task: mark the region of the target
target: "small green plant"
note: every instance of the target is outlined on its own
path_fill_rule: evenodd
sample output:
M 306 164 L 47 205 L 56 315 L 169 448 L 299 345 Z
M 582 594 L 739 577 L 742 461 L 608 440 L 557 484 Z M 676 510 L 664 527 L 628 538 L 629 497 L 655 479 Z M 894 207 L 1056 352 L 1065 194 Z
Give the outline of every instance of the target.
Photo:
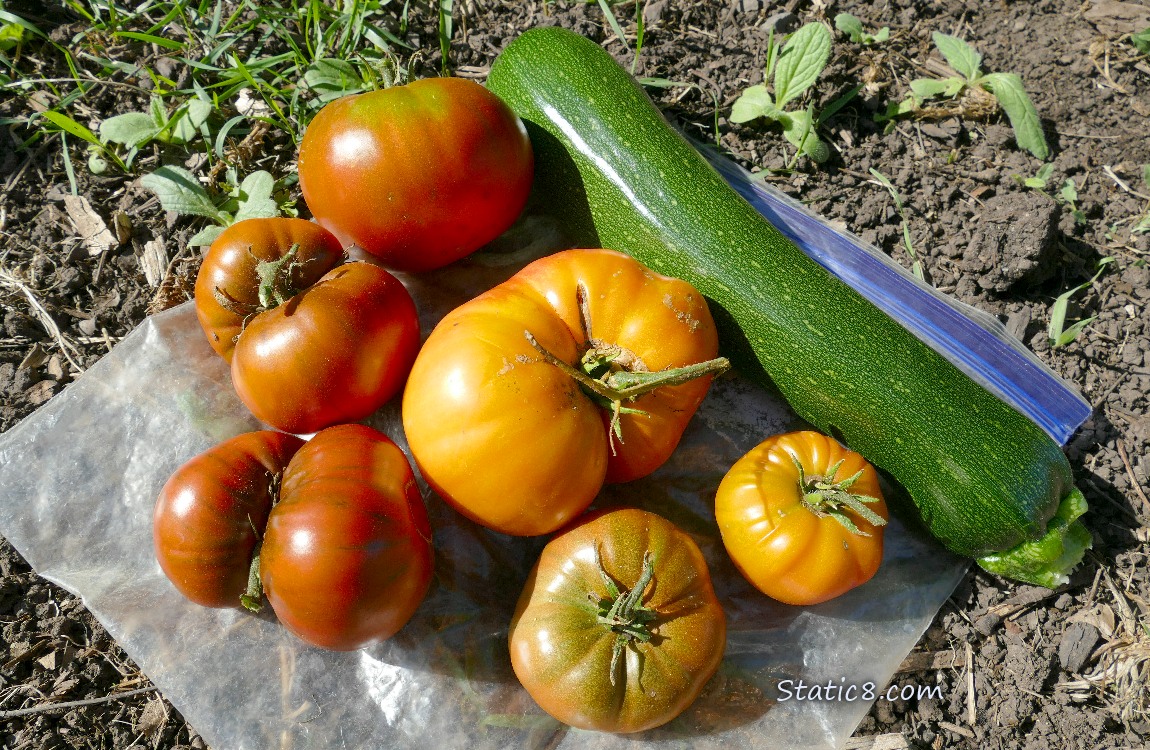
M 779 124 L 786 138 L 796 149 L 796 159 L 801 153 L 819 164 L 830 157 L 830 149 L 817 135 L 816 130 L 820 121 L 815 118 L 813 103 L 804 110 L 786 110 L 786 105 L 800 98 L 816 81 L 826 66 L 831 50 L 831 34 L 822 23 L 812 22 L 801 27 L 782 44 L 777 42 L 772 31 L 769 37 L 764 79 L 772 81 L 773 97 L 766 84 L 751 86 L 734 103 L 730 119 L 736 123 L 743 123 L 760 117 Z
M 912 273 L 922 281 L 926 281 L 924 267 L 913 246 L 910 234 L 909 223 L 907 219 L 901 197 L 897 190 L 885 175 L 872 167 L 869 172 L 877 180 L 880 185 L 886 189 L 893 199 L 896 210 L 900 217 L 904 248 L 912 261 Z
M 874 34 L 866 33 L 860 20 L 850 13 L 840 13 L 835 17 L 834 22 L 836 29 L 846 34 L 851 42 L 865 46 L 871 46 L 882 43 L 888 40 L 890 35 L 890 27 L 884 27 Z
M 636 36 L 636 44 L 630 68 L 631 74 L 635 73 L 639 57 L 641 53 L 643 44 L 645 31 L 642 4 L 639 0 L 635 0 Z M 612 30 L 623 46 L 629 48 L 623 29 L 608 0 L 596 0 Z
M 984 73 L 981 69 L 982 56 L 965 41 L 954 36 L 936 32 L 931 37 L 947 63 L 959 74 L 945 79 L 927 78 L 916 79 L 910 82 L 911 96 L 888 109 L 887 117 L 909 114 L 919 109 L 925 100 L 941 97 L 954 98 L 969 89 L 989 93 L 1006 114 L 1014 131 L 1017 144 L 1039 159 L 1046 160 L 1050 153 L 1037 112 L 1018 75 L 1011 73 Z
M 227 226 L 251 218 L 272 218 L 284 213 L 291 213 L 290 207 L 281 205 L 276 198 L 276 182 L 270 173 L 260 170 L 249 175 L 240 182 L 233 168 L 228 170 L 228 180 L 232 187 L 220 201 L 213 199 L 192 173 L 182 167 L 166 165 L 141 178 L 140 184 L 156 195 L 162 207 L 167 211 L 207 218 L 214 223 L 189 239 L 188 243 L 193 246 L 210 245 Z
M 1051 195 L 1048 191 L 1048 186 L 1054 167 L 1052 163 L 1046 163 L 1041 166 L 1033 177 L 1023 179 L 1015 174 L 1015 179 L 1025 186 L 1055 202 L 1067 205 L 1071 210 L 1072 215 L 1076 223 L 1081 225 L 1087 222 L 1085 214 L 1077 205 L 1078 196 L 1076 183 L 1069 177 L 1062 183 L 1057 196 Z
M 152 141 L 176 145 L 186 145 L 198 135 L 208 136 L 206 124 L 214 109 L 210 101 L 196 97 L 189 98 L 169 114 L 160 98 L 152 97 L 148 113 L 130 112 L 114 116 L 103 121 L 98 128 L 100 141 L 105 146 L 115 144 L 126 148 L 127 152 L 122 159 L 123 168 L 130 170 L 138 151 Z M 96 174 L 103 173 L 109 167 L 105 156 L 107 149 L 95 144 L 89 144 L 89 169 Z
M 1131 43 L 1141 54 L 1150 56 L 1150 26 L 1140 32 L 1131 35 L 1130 40 Z
M 1071 297 L 1080 291 L 1092 285 L 1103 273 L 1108 265 L 1114 262 L 1115 258 L 1108 256 L 1100 260 L 1095 274 L 1090 280 L 1067 291 L 1057 297 L 1051 309 L 1051 315 L 1048 327 L 1048 340 L 1052 348 L 1059 348 L 1075 341 L 1089 323 L 1096 319 L 1094 315 L 1080 320 L 1068 327 L 1065 326 L 1068 305 Z

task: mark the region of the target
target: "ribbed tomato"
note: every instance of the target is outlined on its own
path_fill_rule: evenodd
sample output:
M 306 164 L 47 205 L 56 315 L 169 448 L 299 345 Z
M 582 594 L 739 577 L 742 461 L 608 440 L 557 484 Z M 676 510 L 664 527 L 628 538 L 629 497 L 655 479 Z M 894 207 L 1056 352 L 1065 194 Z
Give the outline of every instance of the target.
M 749 582 L 773 599 L 790 604 L 814 604 L 826 601 L 868 581 L 878 569 L 883 555 L 883 527 L 889 517 L 875 470 L 861 455 L 849 450 L 830 437 L 811 431 L 801 431 L 770 437 L 736 462 L 721 482 L 716 495 L 716 517 L 725 547 L 736 565 Z
M 463 514 L 494 530 L 517 535 L 539 535 L 558 529 L 590 504 L 605 480 L 619 482 L 646 476 L 667 460 L 705 394 L 713 374 L 727 368 L 726 360 L 716 359 L 717 335 L 705 299 L 689 284 L 653 273 L 626 255 L 606 250 L 569 250 L 535 261 L 509 280 L 447 314 L 425 342 L 410 375 L 403 399 L 403 425 L 415 460 L 428 483 Z
M 618 509 L 590 515 L 555 536 L 544 549 L 523 590 L 510 627 L 509 644 L 513 669 L 526 690 L 545 711 L 567 724 L 580 728 L 614 732 L 635 732 L 659 726 L 676 717 L 692 703 L 718 667 L 725 648 L 726 618 L 713 590 L 705 560 L 693 540 L 663 517 L 638 509 Z
M 423 271 L 441 267 L 472 252 L 497 237 L 513 223 L 525 205 L 533 177 L 533 155 L 525 127 L 508 106 L 478 83 L 464 79 L 444 77 L 419 80 L 406 85 L 341 98 L 327 104 L 310 123 L 301 142 L 298 164 L 300 185 L 306 202 L 317 221 L 349 245 L 354 244 L 381 259 L 389 267 L 404 271 Z
M 362 262 L 338 264 L 343 256 L 338 240 L 321 227 L 303 220 L 282 219 L 251 219 L 233 225 L 214 242 L 201 267 L 196 288 L 196 308 L 210 343 L 231 363 L 232 381 L 240 398 L 258 419 L 280 430 L 301 434 L 368 416 L 400 390 L 418 350 L 420 335 L 416 306 L 402 284 L 382 267 Z
M 184 596 L 196 603 L 210 607 L 239 607 L 248 583 L 251 560 L 278 488 L 279 477 L 303 441 L 293 436 L 267 430 L 242 434 L 224 442 L 187 461 L 174 473 L 161 490 L 153 515 L 154 552 L 164 573 Z
M 279 500 L 268 517 L 258 565 L 266 596 L 281 623 L 306 642 L 328 649 L 353 650 L 394 635 L 410 619 L 427 592 L 433 569 L 431 532 L 419 488 L 405 454 L 382 433 L 360 424 L 334 426 L 318 433 L 298 451 L 283 474 Z
M 328 271 L 342 261 L 344 251 L 336 237 L 318 225 L 301 219 L 276 218 L 243 220 L 225 229 L 213 243 L 202 261 L 195 288 L 195 306 L 198 318 L 211 346 L 229 362 L 245 320 L 268 305 L 268 293 L 273 292 L 277 280 L 281 292 L 289 296 L 316 283 Z M 260 264 L 280 261 L 294 247 L 294 261 L 282 266 L 285 277 L 262 283 L 258 269 Z M 261 291 L 266 298 L 261 302 Z

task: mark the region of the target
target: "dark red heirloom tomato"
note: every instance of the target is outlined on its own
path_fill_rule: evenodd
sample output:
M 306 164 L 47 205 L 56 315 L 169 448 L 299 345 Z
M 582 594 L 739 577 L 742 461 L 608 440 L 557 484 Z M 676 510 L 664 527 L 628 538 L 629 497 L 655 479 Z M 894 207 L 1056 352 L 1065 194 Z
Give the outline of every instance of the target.
M 301 142 L 298 166 L 301 192 L 317 221 L 349 245 L 354 243 L 396 270 L 419 272 L 440 267 L 469 254 L 497 237 L 515 221 L 525 204 L 533 177 L 533 154 L 525 128 L 513 111 L 486 88 L 469 80 L 445 77 L 420 80 L 403 86 L 340 98 L 326 105 L 310 123 Z
M 153 538 L 156 557 L 165 574 L 182 594 L 194 602 L 209 607 L 238 607 L 247 586 L 252 556 L 271 506 L 278 477 L 303 442 L 294 436 L 268 431 L 241 434 L 191 459 L 179 468 L 163 487 L 154 510 Z
M 318 432 L 296 455 L 283 475 L 280 499 L 268 518 L 259 567 L 265 593 L 280 622 L 304 641 L 330 650 L 352 650 L 395 634 L 409 620 L 427 592 L 433 568 L 430 527 L 413 472 L 403 452 L 384 435 L 363 425 L 341 425 Z
M 237 394 L 259 420 L 288 432 L 306 434 L 334 424 L 361 419 L 371 414 L 401 389 L 417 353 L 420 342 L 418 315 L 413 301 L 401 283 L 384 269 L 368 263 L 356 262 L 338 266 L 287 302 L 252 318 L 237 342 L 230 370 Z
M 403 285 L 383 268 L 367 263 L 339 263 L 344 256 L 338 240 L 323 228 L 300 219 L 247 219 L 228 228 L 211 247 L 201 267 L 196 286 L 196 311 L 212 346 L 231 363 L 233 385 L 241 399 L 257 418 L 280 430 L 302 434 L 368 416 L 400 390 L 419 348 L 419 323 L 414 303 Z
M 261 287 L 266 296 L 278 292 L 289 296 L 312 285 L 343 259 L 343 249 L 336 237 L 318 225 L 301 219 L 272 218 L 244 220 L 228 227 L 212 244 L 201 265 L 195 287 L 195 305 L 198 318 L 212 347 L 230 363 L 237 338 L 247 317 L 270 305 L 270 298 L 261 303 Z M 259 264 L 279 262 L 295 246 L 294 257 L 280 268 L 284 278 L 272 278 L 262 285 L 258 269 Z

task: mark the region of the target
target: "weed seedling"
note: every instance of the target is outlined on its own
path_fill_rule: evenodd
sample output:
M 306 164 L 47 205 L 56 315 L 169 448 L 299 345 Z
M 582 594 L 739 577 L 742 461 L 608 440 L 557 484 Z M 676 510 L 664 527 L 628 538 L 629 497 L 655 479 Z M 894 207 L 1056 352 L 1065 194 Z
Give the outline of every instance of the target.
M 1150 56 L 1150 26 L 1140 32 L 1131 35 L 1130 42 L 1138 51 L 1144 55 Z
M 896 210 L 900 217 L 904 248 L 912 261 L 912 272 L 919 280 L 926 281 L 924 268 L 912 244 L 908 222 L 900 194 L 887 177 L 872 167 L 869 171 L 879 184 L 886 189 L 893 199 Z
M 256 171 L 240 181 L 233 170 L 229 170 L 229 182 L 234 186 L 221 202 L 217 203 L 193 174 L 180 166 L 166 165 L 141 178 L 140 184 L 156 195 L 162 207 L 167 211 L 207 218 L 214 223 L 189 239 L 188 244 L 194 246 L 210 245 L 225 228 L 245 219 L 256 218 L 272 218 L 280 215 L 281 209 L 275 198 L 275 179 L 266 171 Z
M 630 72 L 634 75 L 642 48 L 645 33 L 642 4 L 639 0 L 635 0 L 636 34 L 636 45 L 632 57 Z M 625 48 L 629 48 L 622 26 L 607 0 L 597 0 L 599 6 L 604 14 L 606 21 Z
M 1075 341 L 1088 324 L 1094 320 L 1096 316 L 1085 318 L 1067 327 L 1065 325 L 1068 305 L 1071 297 L 1080 291 L 1091 286 L 1102 274 L 1108 265 L 1114 262 L 1115 258 L 1109 256 L 1100 260 L 1095 274 L 1090 280 L 1067 291 L 1057 297 L 1051 309 L 1051 315 L 1048 327 L 1048 339 L 1052 348 L 1058 348 Z
M 1039 169 L 1034 176 L 1024 179 L 1016 175 L 1014 177 L 1016 181 L 1042 195 L 1056 203 L 1067 205 L 1070 209 L 1075 222 L 1080 225 L 1085 224 L 1087 220 L 1085 214 L 1077 206 L 1078 195 L 1076 183 L 1068 177 L 1061 185 L 1058 195 L 1053 197 L 1048 191 L 1048 184 L 1054 168 L 1052 163 L 1045 163 Z
M 871 46 L 882 43 L 888 40 L 890 35 L 890 27 L 883 27 L 873 35 L 865 31 L 860 20 L 852 14 L 846 13 L 841 13 L 835 17 L 834 22 L 836 29 L 846 34 L 851 42 L 864 46 Z
M 831 34 L 822 23 L 812 22 L 800 27 L 782 46 L 775 40 L 773 30 L 769 36 L 764 79 L 772 81 L 773 97 L 766 84 L 751 86 L 734 103 L 730 119 L 734 123 L 743 123 L 760 117 L 779 124 L 787 140 L 797 149 L 795 157 L 805 155 L 819 164 L 830 157 L 830 149 L 816 134 L 817 125 L 829 117 L 825 112 L 817 121 L 812 103 L 806 109 L 786 110 L 787 104 L 801 97 L 815 82 L 827 64 L 831 49 Z
M 954 98 L 970 89 L 989 93 L 1006 114 L 1014 131 L 1017 144 L 1041 160 L 1048 158 L 1049 150 L 1037 112 L 1018 75 L 1013 73 L 984 73 L 981 69 L 981 55 L 963 39 L 938 32 L 932 35 L 934 43 L 947 62 L 959 75 L 943 79 L 929 78 L 916 79 L 910 82 L 911 95 L 903 101 L 888 108 L 885 119 L 917 112 L 925 100 L 941 97 Z

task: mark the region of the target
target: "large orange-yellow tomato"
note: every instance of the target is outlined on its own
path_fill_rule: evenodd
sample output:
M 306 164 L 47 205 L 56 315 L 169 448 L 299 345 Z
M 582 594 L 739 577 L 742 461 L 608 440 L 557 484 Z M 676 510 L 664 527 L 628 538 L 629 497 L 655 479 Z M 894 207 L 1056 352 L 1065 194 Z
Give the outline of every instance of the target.
M 772 598 L 785 603 L 799 605 L 825 602 L 869 580 L 879 568 L 883 552 L 883 526 L 889 517 L 875 470 L 862 456 L 841 446 L 836 440 L 813 431 L 798 431 L 768 438 L 736 462 L 719 485 L 716 500 L 716 516 L 723 542 L 734 563 L 750 583 Z
M 611 400 L 593 392 L 586 381 L 619 384 L 666 370 L 713 360 L 717 352 L 717 334 L 705 300 L 690 284 L 654 273 L 626 255 L 606 250 L 569 250 L 535 261 L 509 280 L 449 313 L 429 336 L 414 364 L 403 398 L 403 424 L 414 458 L 429 484 L 463 514 L 490 528 L 513 535 L 539 535 L 557 529 L 589 505 L 605 481 L 622 482 L 647 475 L 669 458 L 719 367 L 710 364 L 685 383 L 664 385 L 634 400 L 622 399 L 620 407 L 644 412 L 619 414 L 616 435 L 612 435 L 614 412 Z M 586 377 L 581 384 L 572 371 Z
M 416 272 L 441 267 L 470 253 L 497 237 L 515 221 L 525 204 L 533 177 L 533 155 L 524 124 L 502 100 L 479 84 L 469 80 L 445 77 L 420 80 L 406 85 L 337 99 L 326 105 L 310 123 L 301 142 L 298 165 L 300 188 L 316 220 L 346 244 L 354 243 L 396 270 Z

